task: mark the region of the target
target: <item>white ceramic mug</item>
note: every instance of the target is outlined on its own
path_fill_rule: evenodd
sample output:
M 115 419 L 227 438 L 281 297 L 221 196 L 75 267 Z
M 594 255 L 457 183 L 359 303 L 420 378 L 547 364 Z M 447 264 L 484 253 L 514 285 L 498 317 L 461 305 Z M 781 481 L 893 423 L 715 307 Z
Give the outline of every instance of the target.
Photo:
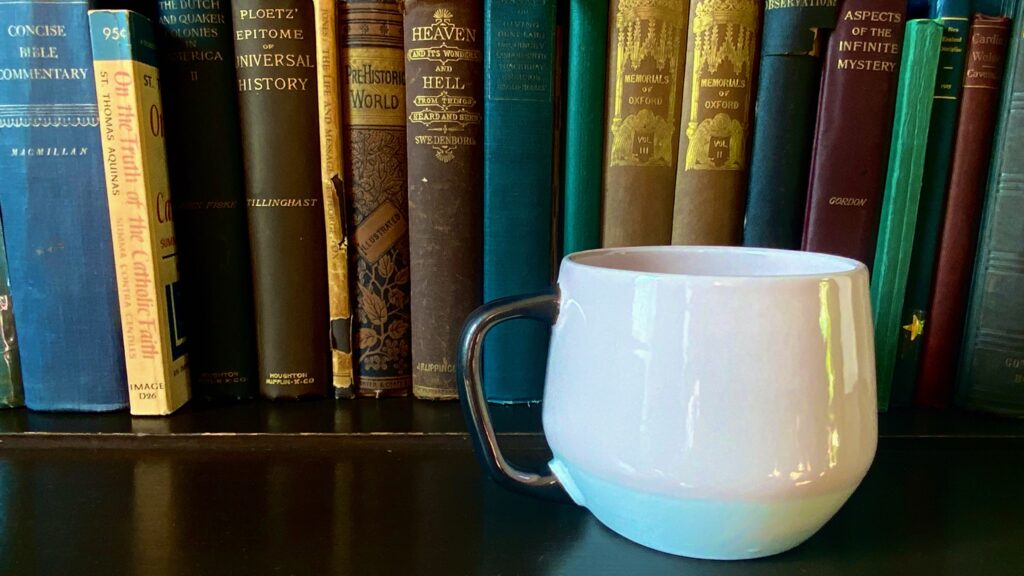
M 561 265 L 557 289 L 553 293 L 503 299 L 481 307 L 466 321 L 458 370 L 462 400 L 479 456 L 495 478 L 506 486 L 548 497 L 566 492 L 612 530 L 642 545 L 673 554 L 710 559 L 744 559 L 780 553 L 806 540 L 836 513 L 864 477 L 874 456 L 877 440 L 875 370 L 867 270 L 860 262 L 822 254 L 746 248 L 644 247 L 587 251 L 567 256 Z M 481 344 L 487 331 L 499 322 L 523 316 L 553 322 L 543 405 L 543 426 L 553 454 L 549 476 L 520 471 L 503 458 L 492 429 L 479 376 Z

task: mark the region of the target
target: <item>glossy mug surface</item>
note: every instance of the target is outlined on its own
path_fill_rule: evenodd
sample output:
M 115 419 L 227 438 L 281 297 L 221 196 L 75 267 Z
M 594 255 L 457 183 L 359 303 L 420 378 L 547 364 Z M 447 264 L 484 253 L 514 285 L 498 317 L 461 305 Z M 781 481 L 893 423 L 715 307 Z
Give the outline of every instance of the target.
M 699 558 L 726 559 L 754 558 L 782 552 L 806 540 L 834 515 L 862 480 L 873 458 L 877 441 L 875 372 L 867 271 L 859 262 L 820 254 L 741 248 L 650 247 L 588 251 L 563 259 L 556 293 L 502 301 L 480 308 L 467 324 L 460 373 L 470 427 L 479 429 L 477 448 L 491 471 L 507 485 L 546 495 L 563 489 L 609 528 L 638 543 L 665 552 Z M 490 325 L 519 316 L 554 318 L 543 404 L 543 425 L 554 456 L 549 466 L 554 477 L 524 473 L 505 461 L 495 443 L 479 384 L 479 344 Z

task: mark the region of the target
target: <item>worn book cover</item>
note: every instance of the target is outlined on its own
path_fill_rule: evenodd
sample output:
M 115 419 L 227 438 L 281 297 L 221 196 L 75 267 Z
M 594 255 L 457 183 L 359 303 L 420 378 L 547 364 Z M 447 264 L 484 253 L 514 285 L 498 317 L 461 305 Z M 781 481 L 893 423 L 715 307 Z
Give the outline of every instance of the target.
M 449 0 L 406 0 L 403 5 L 405 50 L 409 215 L 410 219 L 413 392 L 418 398 L 453 399 L 457 397 L 455 370 L 459 338 L 465 318 L 480 304 L 482 296 L 482 244 L 483 132 L 483 23 L 480 3 Z
M 342 50 L 344 110 L 344 133 L 347 201 L 350 208 L 348 221 L 352 248 L 350 255 L 355 313 L 355 359 L 357 395 L 372 397 L 409 395 L 412 383 L 410 268 L 406 136 L 405 72 L 402 17 L 397 0 L 346 0 L 339 3 Z
M 947 207 L 941 235 L 928 323 L 922 344 L 920 370 L 914 397 L 914 404 L 931 407 L 945 407 L 950 402 L 960 348 L 965 311 L 976 252 L 978 230 L 984 199 L 985 186 L 992 155 L 992 139 L 998 112 L 998 105 L 1010 32 L 1009 17 L 974 14 L 971 22 L 961 106 L 951 168 Z
M 840 0 L 837 27 L 828 39 L 809 178 L 807 206 L 802 246 L 804 250 L 833 254 L 861 261 L 871 268 L 874 259 L 882 194 L 885 183 L 906 11 L 905 0 Z
M 174 194 L 175 225 L 186 324 L 189 328 L 189 363 L 194 396 L 211 400 L 253 399 L 258 393 L 257 364 L 253 316 L 252 285 L 236 80 L 229 2 L 184 2 L 175 0 L 159 2 L 158 36 L 170 184 Z
M 796 249 L 800 247 L 804 221 L 808 176 L 824 54 L 829 33 L 835 26 L 837 11 L 836 0 L 817 0 L 809 2 L 794 2 L 783 0 L 768 0 L 764 7 L 761 51 L 753 130 L 743 241 L 744 246 Z
M 122 336 L 103 165 L 86 0 L 51 3 L 0 0 L 0 22 L 21 32 L 4 35 L 0 47 L 0 66 L 11 76 L 0 85 L 0 174 L 4 175 L 0 195 L 14 315 L 18 318 L 18 336 L 26 404 L 33 410 L 110 411 L 128 406 Z M 60 35 L 40 36 L 28 32 L 37 26 L 61 31 Z
M 337 15 L 336 0 L 313 0 L 316 35 L 321 181 L 325 219 L 329 316 L 325 325 L 329 331 L 333 391 L 336 398 L 352 398 L 355 392 L 352 356 L 352 322 L 348 262 L 348 236 L 344 202 L 343 165 L 341 127 L 341 82 L 339 78 L 339 59 L 337 37 Z
M 238 90 L 250 236 L 261 395 L 270 398 L 294 398 L 325 395 L 330 388 L 330 342 L 325 221 L 324 192 L 319 149 L 319 123 L 314 6 L 310 0 L 232 0 Z
M 602 212 L 602 245 L 606 247 L 670 244 L 672 232 L 672 218 L 682 99 L 682 78 L 686 44 L 688 5 L 687 0 L 614 0 L 611 4 L 607 83 L 605 145 Z
M 1004 80 L 1005 86 L 996 120 L 997 127 L 989 178 L 987 182 L 978 251 L 968 309 L 955 396 L 959 405 L 969 408 L 1016 415 L 1024 415 L 1024 308 L 1021 304 L 1024 291 L 1024 226 L 1020 223 L 1024 210 L 1024 130 L 1024 3 L 1016 13 Z
M 173 214 L 166 159 L 163 112 L 159 88 L 155 34 L 152 23 L 143 16 L 127 10 L 93 10 L 89 16 L 111 230 L 127 372 L 130 408 L 133 415 L 160 415 L 172 413 L 189 399 L 190 393 L 185 333 L 180 308 L 183 303 L 179 288 Z
M 754 0 L 691 0 L 682 111 L 683 132 L 680 138 L 675 187 L 672 243 L 690 245 L 736 245 L 741 242 L 747 180 L 746 168 L 749 155 L 750 126 L 757 64 L 756 55 L 759 34 L 760 4 Z
M 914 238 L 936 76 L 943 31 L 942 23 L 934 20 L 917 19 L 909 21 L 906 28 L 895 109 L 893 133 L 889 156 L 889 165 L 883 196 L 874 271 L 871 278 L 871 307 L 874 318 L 878 408 L 883 411 L 888 408 L 891 381 L 901 327 L 900 319 Z

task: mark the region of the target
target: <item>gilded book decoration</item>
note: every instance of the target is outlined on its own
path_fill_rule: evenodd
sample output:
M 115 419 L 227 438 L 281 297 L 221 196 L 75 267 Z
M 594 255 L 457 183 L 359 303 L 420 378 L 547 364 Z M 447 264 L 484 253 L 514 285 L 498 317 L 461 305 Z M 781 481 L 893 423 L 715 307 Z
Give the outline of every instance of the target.
M 482 55 L 479 49 L 459 44 L 473 44 L 477 42 L 478 30 L 457 25 L 453 22 L 454 12 L 445 8 L 439 8 L 433 14 L 433 24 L 414 28 L 412 38 L 414 43 L 408 50 L 407 58 L 411 62 L 431 62 L 439 75 L 423 77 L 423 94 L 416 95 L 411 102 L 413 109 L 409 115 L 409 123 L 424 125 L 430 134 L 416 138 L 416 145 L 429 145 L 434 149 L 436 158 L 446 164 L 455 158 L 455 151 L 462 145 L 477 145 L 477 139 L 466 130 L 471 126 L 478 130 L 482 120 L 480 111 L 481 103 L 471 94 L 466 93 L 467 85 L 458 75 L 452 75 L 454 62 L 482 62 Z
M 758 9 L 753 0 L 704 0 L 697 5 L 691 28 L 693 40 L 690 110 L 686 133 L 689 142 L 686 155 L 685 170 L 740 170 L 744 168 L 746 155 L 745 128 L 748 122 L 755 51 Z
M 406 395 L 411 387 L 410 273 L 409 260 L 405 85 L 402 18 L 396 0 L 347 0 L 339 4 L 344 47 L 342 53 L 347 113 L 345 127 L 347 198 L 352 208 L 349 221 L 354 249 L 350 255 L 353 265 L 356 330 L 355 349 L 357 393 L 363 396 Z
M 686 4 L 677 0 L 620 0 L 615 25 L 616 44 L 614 73 L 616 77 L 613 114 L 610 129 L 611 147 L 608 166 L 673 166 L 678 108 L 676 104 L 681 86 L 674 80 L 682 57 L 681 46 L 685 40 L 686 26 Z

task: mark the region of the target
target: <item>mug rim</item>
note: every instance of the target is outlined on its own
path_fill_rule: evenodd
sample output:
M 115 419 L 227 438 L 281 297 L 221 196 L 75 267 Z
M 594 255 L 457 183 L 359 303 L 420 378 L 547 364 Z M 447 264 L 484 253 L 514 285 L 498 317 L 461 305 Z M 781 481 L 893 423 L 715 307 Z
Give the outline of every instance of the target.
M 800 279 L 820 279 L 853 276 L 867 271 L 866 264 L 854 259 L 825 253 L 771 248 L 736 246 L 689 246 L 660 245 L 648 246 L 600 248 L 575 252 L 565 256 L 563 262 L 580 268 L 623 276 L 648 276 L 681 279 L 697 279 L 717 281 L 780 281 Z M 767 274 L 721 274 L 654 271 L 639 269 L 614 267 L 586 261 L 599 257 L 614 254 L 642 254 L 645 253 L 689 253 L 693 254 L 712 253 L 736 253 L 769 256 L 781 256 L 825 265 L 826 269 L 806 272 Z

